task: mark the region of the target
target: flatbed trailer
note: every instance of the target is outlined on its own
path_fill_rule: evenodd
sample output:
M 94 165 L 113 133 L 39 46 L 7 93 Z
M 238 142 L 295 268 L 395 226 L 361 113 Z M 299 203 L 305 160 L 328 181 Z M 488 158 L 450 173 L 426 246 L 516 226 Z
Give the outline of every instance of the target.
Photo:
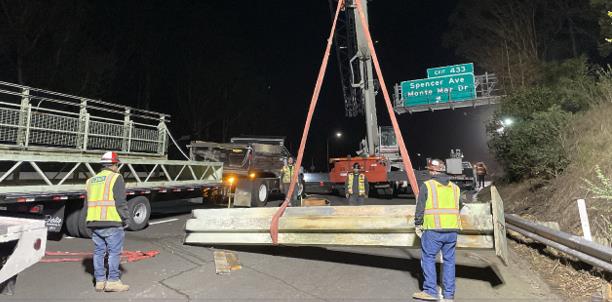
M 170 116 L 166 114 L 145 110 L 49 91 L 4 82 L 0 82 L 0 215 L 8 216 L 44 218 L 50 232 L 58 232 L 64 229 L 71 236 L 88 237 L 91 231 L 85 227 L 86 203 L 85 181 L 97 173 L 101 167 L 98 160 L 105 151 L 116 151 L 121 161 L 119 169 L 126 183 L 126 190 L 130 215 L 130 230 L 139 230 L 147 225 L 152 207 L 163 201 L 176 200 L 201 200 L 215 195 L 222 185 L 223 163 L 186 160 L 169 160 L 167 154 L 170 134 L 167 128 Z

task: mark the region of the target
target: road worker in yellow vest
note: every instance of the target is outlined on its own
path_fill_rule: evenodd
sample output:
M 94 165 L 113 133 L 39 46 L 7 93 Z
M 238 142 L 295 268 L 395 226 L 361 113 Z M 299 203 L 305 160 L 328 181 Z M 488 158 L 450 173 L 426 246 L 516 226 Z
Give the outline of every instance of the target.
M 123 177 L 118 172 L 120 163 L 116 152 L 107 152 L 101 157 L 102 170 L 95 176 L 87 180 L 86 186 L 87 196 L 87 227 L 92 230 L 92 238 L 94 245 L 93 262 L 94 266 L 95 290 L 99 292 L 121 292 L 126 291 L 130 288 L 120 280 L 120 272 L 119 267 L 124 240 L 124 229 L 129 223 L 129 215 Z M 106 253 L 108 253 L 108 275 L 104 265 Z
M 293 157 L 288 157 L 286 162 L 282 168 L 281 171 L 281 180 L 283 189 L 283 193 L 286 194 L 289 188 L 290 182 L 294 172 L 294 161 Z
M 421 239 L 421 264 L 424 276 L 423 291 L 414 294 L 413 298 L 421 300 L 438 301 L 436 262 L 436 255 L 441 251 L 443 263 L 442 290 L 443 301 L 453 301 L 455 292 L 455 250 L 458 232 L 461 228 L 460 213 L 460 203 L 461 193 L 459 187 L 450 181 L 450 177 L 444 173 L 446 169 L 444 162 L 438 159 L 428 161 L 427 168 L 432 178 L 424 182 L 420 188 L 416 206 L 415 221 L 416 233 Z
M 286 197 L 289 190 L 291 179 L 295 170 L 294 157 L 288 157 L 286 162 L 284 166 L 282 167 L 281 172 L 281 176 L 282 190 Z M 293 192 L 292 197 L 290 200 L 290 205 L 295 206 L 299 205 L 298 199 L 299 195 L 298 192 L 301 192 L 301 178 L 299 177 Z M 301 176 L 302 172 L 300 175 Z
M 357 162 L 353 166 L 353 171 L 347 173 L 347 177 L 345 183 L 345 190 L 346 198 L 348 199 L 349 205 L 363 205 L 365 200 L 368 196 L 369 189 L 369 185 L 365 174 L 361 172 L 361 168 Z

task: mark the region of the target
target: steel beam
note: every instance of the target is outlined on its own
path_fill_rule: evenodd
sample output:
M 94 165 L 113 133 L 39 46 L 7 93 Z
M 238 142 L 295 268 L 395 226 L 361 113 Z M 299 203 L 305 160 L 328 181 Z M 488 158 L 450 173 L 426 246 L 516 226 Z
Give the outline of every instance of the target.
M 420 246 L 415 234 L 414 219 L 415 205 L 370 205 L 368 206 L 339 206 L 289 207 L 279 221 L 279 244 L 288 245 L 357 246 L 392 246 L 414 248 Z M 193 218 L 186 222 L 186 243 L 197 244 L 220 244 L 263 245 L 272 244 L 269 232 L 272 216 L 276 212 L 275 208 L 237 208 L 233 209 L 199 209 L 193 211 Z M 462 228 L 458 241 L 458 248 L 494 249 L 492 216 L 488 204 L 463 207 L 461 216 Z

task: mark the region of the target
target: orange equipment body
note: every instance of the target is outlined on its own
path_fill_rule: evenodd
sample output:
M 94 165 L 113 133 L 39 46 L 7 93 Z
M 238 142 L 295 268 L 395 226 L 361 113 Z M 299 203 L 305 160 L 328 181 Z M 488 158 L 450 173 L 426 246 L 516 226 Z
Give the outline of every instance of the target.
M 388 169 L 387 162 L 384 157 L 376 156 L 370 157 L 355 157 L 333 158 L 329 161 L 333 163 L 333 167 L 330 172 L 329 177 L 331 183 L 345 183 L 348 173 L 352 173 L 354 164 L 357 163 L 361 167 L 360 171 L 364 173 L 369 183 L 377 183 L 388 182 Z

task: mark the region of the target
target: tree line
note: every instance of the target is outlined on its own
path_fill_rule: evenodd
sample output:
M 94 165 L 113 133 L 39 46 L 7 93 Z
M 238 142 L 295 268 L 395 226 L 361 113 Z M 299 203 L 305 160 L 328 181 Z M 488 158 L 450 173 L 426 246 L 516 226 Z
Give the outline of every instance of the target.
M 445 44 L 456 49 L 457 54 L 475 63 L 486 71 L 495 72 L 506 95 L 487 126 L 489 137 L 489 148 L 503 167 L 509 180 L 535 178 L 551 179 L 561 174 L 569 163 L 567 140 L 567 128 L 574 115 L 606 102 L 612 102 L 612 70 L 608 64 L 612 50 L 612 44 L 605 39 L 612 36 L 612 23 L 608 13 L 612 8 L 612 2 L 603 0 L 499 0 L 483 1 L 467 0 L 459 2 L 449 21 L 451 30 L 445 35 Z

